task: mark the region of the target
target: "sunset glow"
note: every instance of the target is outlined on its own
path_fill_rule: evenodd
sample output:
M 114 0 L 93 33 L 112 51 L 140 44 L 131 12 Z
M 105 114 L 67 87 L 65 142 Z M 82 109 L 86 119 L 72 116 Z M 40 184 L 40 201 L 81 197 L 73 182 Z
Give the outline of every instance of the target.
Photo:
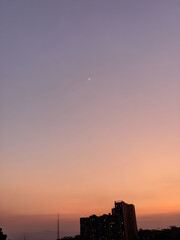
M 180 14 L 180 1 L 141 1 L 71 0 L 6 1 L 2 0 L 0 4 L 1 55 L 0 60 L 0 108 L 1 112 L 0 123 L 0 186 L 2 195 L 0 205 L 0 224 L 13 240 L 15 232 L 53 230 L 56 213 L 60 213 L 62 225 L 66 231 L 72 227 L 74 232 L 79 231 L 79 217 L 107 213 L 113 206 L 114 200 L 123 200 L 134 204 L 136 208 L 138 227 L 143 227 L 141 217 L 162 214 L 167 214 L 162 225 L 166 227 L 174 222 L 180 225 L 180 220 L 168 220 L 168 216 L 180 213 L 180 45 L 180 34 L 179 30 Z M 35 215 L 43 221 L 34 227 Z M 66 218 L 73 220 L 66 224 Z M 157 220 L 160 227 L 161 222 Z

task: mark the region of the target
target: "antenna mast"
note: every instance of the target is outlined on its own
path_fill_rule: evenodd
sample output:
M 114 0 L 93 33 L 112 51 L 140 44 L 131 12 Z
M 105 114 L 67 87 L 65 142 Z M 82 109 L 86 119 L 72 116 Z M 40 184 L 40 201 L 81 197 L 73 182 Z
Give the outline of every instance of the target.
M 59 214 L 58 212 L 58 217 L 57 230 L 57 240 L 59 240 Z

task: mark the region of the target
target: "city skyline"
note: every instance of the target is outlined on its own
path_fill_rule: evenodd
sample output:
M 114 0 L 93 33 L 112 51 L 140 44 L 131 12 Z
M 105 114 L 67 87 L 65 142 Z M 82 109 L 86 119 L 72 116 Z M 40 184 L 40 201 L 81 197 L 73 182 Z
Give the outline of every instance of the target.
M 60 222 L 59 219 L 59 214 L 35 216 L 27 216 L 23 215 L 15 216 L 11 216 L 11 219 L 7 217 L 2 216 L 2 220 L 0 217 L 0 223 L 5 227 L 2 229 L 7 229 L 8 233 L 8 239 L 12 239 L 16 240 L 23 239 L 28 239 L 35 240 L 40 238 L 46 240 L 55 240 L 58 235 L 60 239 L 64 237 L 71 236 L 75 236 L 80 234 L 80 219 L 83 217 L 87 218 L 96 216 L 97 218 L 102 217 L 105 215 L 108 216 L 109 214 L 109 210 L 105 211 L 107 212 L 101 213 L 101 216 L 96 213 L 91 212 L 90 216 L 86 215 L 87 216 L 74 216 L 74 217 L 66 215 L 60 215 Z M 169 214 L 159 214 L 153 215 L 141 216 L 137 217 L 137 223 L 139 231 L 143 229 L 155 230 L 164 229 L 169 229 L 173 226 L 179 225 L 180 214 L 169 215 Z M 20 228 L 18 232 L 18 224 Z M 29 228 L 32 231 L 28 231 Z M 118 200 L 114 203 L 119 202 Z
M 111 208 L 113 200 L 120 200 L 133 203 L 136 207 L 137 220 L 139 227 L 156 225 L 167 227 L 172 223 L 179 225 L 180 205 L 180 87 L 180 33 L 179 29 L 180 15 L 180 1 L 154 0 L 150 1 L 138 0 L 97 0 L 31 0 L 10 1 L 2 0 L 0 4 L 0 30 L 1 34 L 0 55 L 0 185 L 2 197 L 0 203 L 0 226 L 14 238 L 16 230 L 19 234 L 24 226 L 25 232 L 33 232 L 54 229 L 54 217 L 58 212 L 63 216 L 62 229 L 79 229 L 78 219 L 83 216 L 88 216 L 94 213 L 101 215 Z

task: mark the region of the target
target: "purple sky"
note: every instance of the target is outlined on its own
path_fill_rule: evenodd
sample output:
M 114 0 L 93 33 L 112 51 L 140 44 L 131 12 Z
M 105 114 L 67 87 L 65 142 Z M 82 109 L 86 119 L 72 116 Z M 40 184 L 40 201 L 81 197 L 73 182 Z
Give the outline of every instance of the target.
M 2 0 L 0 4 L 0 131 L 0 186 L 3 197 L 0 204 L 0 214 L 5 218 L 19 215 L 50 215 L 59 212 L 68 216 L 97 213 L 97 215 L 109 211 L 114 201 L 119 199 L 135 204 L 138 217 L 156 214 L 165 214 L 167 222 L 163 221 L 165 227 L 168 224 L 168 214 L 179 214 L 180 210 L 180 145 L 180 4 L 179 0 L 74 0 L 18 0 L 14 1 Z M 20 220 L 16 230 L 21 232 L 22 226 Z M 10 233 L 2 218 L 2 223 L 8 233 Z M 33 231 L 33 219 L 28 229 Z

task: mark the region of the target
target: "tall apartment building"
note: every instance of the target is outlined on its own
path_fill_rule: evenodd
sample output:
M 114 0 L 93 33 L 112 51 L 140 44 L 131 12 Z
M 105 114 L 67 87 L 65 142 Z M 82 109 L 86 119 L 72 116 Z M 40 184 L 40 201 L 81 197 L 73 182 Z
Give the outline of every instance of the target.
M 93 215 L 87 218 L 81 218 L 80 221 L 80 226 L 81 238 L 84 240 L 133 240 L 137 239 L 138 235 L 137 226 L 136 221 L 135 208 L 133 204 L 126 204 L 126 203 L 122 201 L 120 202 L 115 202 L 115 207 L 112 209 L 112 213 L 107 215 L 107 214 L 100 216 Z

